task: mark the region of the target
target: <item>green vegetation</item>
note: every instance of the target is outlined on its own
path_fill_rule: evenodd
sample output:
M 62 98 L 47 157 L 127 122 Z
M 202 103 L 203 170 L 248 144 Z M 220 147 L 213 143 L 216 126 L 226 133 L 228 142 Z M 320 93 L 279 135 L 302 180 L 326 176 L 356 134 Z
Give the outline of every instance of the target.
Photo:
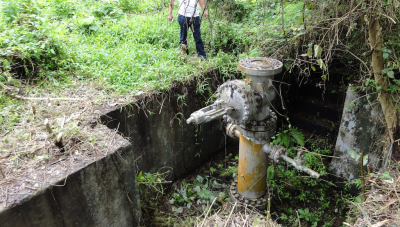
M 176 23 L 169 23 L 164 16 L 168 4 L 163 1 L 76 1 L 72 0 L 66 1 L 57 0 L 45 1 L 20 0 L 16 1 L 2 0 L 1 37 L 0 43 L 3 66 L 2 71 L 14 70 L 13 65 L 21 61 L 25 71 L 16 71 L 17 76 L 43 76 L 49 69 L 56 72 L 62 68 L 75 68 L 84 72 L 86 77 L 94 77 L 107 80 L 110 88 L 123 92 L 134 90 L 162 89 L 167 87 L 171 81 L 184 79 L 193 74 L 199 75 L 210 67 L 221 67 L 233 71 L 236 67 L 236 55 L 258 56 L 262 54 L 261 48 L 264 44 L 273 40 L 282 41 L 279 37 L 281 33 L 278 26 L 280 19 L 275 13 L 279 11 L 279 5 L 272 1 L 268 3 L 269 7 L 267 12 L 249 9 L 258 7 L 265 3 L 249 1 L 230 1 L 224 9 L 214 1 L 208 6 L 211 16 L 210 20 L 204 20 L 202 25 L 207 51 L 211 58 L 210 62 L 199 64 L 184 64 L 186 60 L 178 55 L 178 45 L 179 29 Z M 290 25 L 287 29 L 296 27 L 301 15 L 297 14 L 285 22 Z M 296 12 L 303 6 L 299 3 L 293 4 L 287 3 L 287 12 Z M 191 53 L 195 53 L 194 44 L 189 43 Z M 275 44 L 266 48 L 276 48 Z M 19 59 L 10 58 L 17 55 Z
M 199 216 L 205 208 L 207 209 L 218 210 L 224 204 L 229 201 L 229 184 L 223 182 L 229 182 L 237 176 L 237 172 L 238 156 L 230 154 L 223 159 L 230 164 L 216 163 L 209 168 L 203 167 L 200 175 L 179 181 L 173 184 L 172 191 L 168 196 L 168 201 L 172 207 L 172 211 L 176 214 L 182 215 Z
M 168 175 L 169 171 L 162 173 L 158 173 L 158 172 L 154 174 L 148 173 L 142 174 L 144 173 L 140 172 L 137 177 L 137 180 L 140 186 L 139 189 L 140 193 L 145 193 L 145 189 L 146 190 L 152 189 L 157 192 L 157 195 L 161 195 L 164 194 L 164 188 L 162 184 L 169 183 L 171 182 L 165 181 L 166 176 Z
M 272 137 L 273 141 L 272 144 L 275 145 L 280 145 L 284 147 L 289 150 L 293 150 L 295 144 L 297 144 L 301 146 L 305 146 L 305 142 L 303 134 L 299 132 L 297 128 L 288 126 L 290 127 L 286 130 L 282 130 Z
M 229 185 L 218 183 L 217 179 L 211 176 L 203 176 L 199 175 L 190 183 L 184 180 L 180 183 L 180 187 L 176 187 L 174 193 L 173 193 L 169 202 L 173 207 L 172 210 L 178 214 L 183 213 L 187 207 L 187 212 L 191 213 L 190 210 L 192 205 L 196 206 L 201 205 L 206 205 L 215 202 L 214 200 L 218 200 L 216 204 L 224 203 L 228 197 L 229 199 L 229 194 L 225 194 L 228 192 L 222 192 L 221 190 L 227 189 Z
M 303 157 L 305 165 L 321 174 L 321 179 L 315 179 L 284 162 L 273 164 L 269 167 L 267 176 L 268 186 L 272 192 L 271 203 L 273 207 L 272 218 L 284 226 L 299 226 L 299 221 L 302 226 L 336 226 L 344 221 L 350 203 L 361 203 L 360 197 L 354 197 L 346 190 L 337 190 L 333 184 L 329 182 L 326 165 L 332 152 L 332 146 L 326 138 L 309 138 L 305 141 L 304 136 L 298 129 L 291 127 L 277 131 L 272 144 L 285 146 L 288 150 L 291 157 L 295 157 L 297 150 L 302 149 L 307 151 Z M 230 154 L 222 160 L 218 159 L 213 161 L 210 166 L 202 167 L 198 175 L 190 176 L 183 180 L 175 182 L 170 191 L 163 195 L 164 199 L 154 201 L 153 207 L 160 207 L 156 204 L 167 203 L 171 208 L 164 208 L 155 215 L 155 223 L 164 226 L 173 226 L 173 221 L 181 224 L 186 222 L 195 223 L 198 217 L 209 211 L 211 215 L 218 211 L 222 215 L 229 215 L 234 203 L 229 203 L 228 184 L 223 182 L 230 182 L 237 177 L 238 159 L 237 155 Z M 171 214 L 165 211 L 171 210 Z M 382 179 L 387 176 L 383 174 Z M 300 147 L 296 145 L 305 145 Z M 185 219 L 178 218 L 185 217 Z
M 2 35 L 0 40 L 2 72 L 11 71 L 15 76 L 24 77 L 37 76 L 42 77 L 50 73 L 57 79 L 64 75 L 70 80 L 74 73 L 63 73 L 63 69 L 76 69 L 83 72 L 84 77 L 94 77 L 100 80 L 105 80 L 110 89 L 120 92 L 131 92 L 135 94 L 140 91 L 145 91 L 168 88 L 171 82 L 185 79 L 192 75 L 199 75 L 211 67 L 221 67 L 223 71 L 227 72 L 236 68 L 237 55 L 250 50 L 261 27 L 255 27 L 247 29 L 238 24 L 230 23 L 224 18 L 217 18 L 217 12 L 211 13 L 211 20 L 214 21 L 212 31 L 207 20 L 203 22 L 203 32 L 204 39 L 207 46 L 208 53 L 211 57 L 209 62 L 190 61 L 185 64 L 186 59 L 178 55 L 178 49 L 179 27 L 174 23 L 169 23 L 164 16 L 167 4 L 162 1 L 64 1 L 57 0 L 47 1 L 36 1 L 26 0 L 12 1 L 2 0 L 2 17 L 0 29 Z M 195 53 L 194 44 L 189 43 L 191 53 Z
M 320 179 L 315 179 L 284 162 L 277 164 L 275 163 L 269 167 L 267 180 L 273 191 L 273 202 L 278 212 L 271 214 L 280 220 L 278 221 L 285 226 L 298 226 L 300 221 L 302 226 L 306 221 L 312 226 L 333 226 L 334 220 L 343 217 L 347 210 L 348 202 L 345 200 L 353 197 L 347 192 L 343 192 L 334 189 L 334 185 L 329 182 L 327 164 L 329 160 L 328 156 L 332 154 L 332 150 L 333 146 L 329 143 L 327 138 L 309 138 L 305 142 L 303 134 L 293 127 L 289 127 L 278 131 L 271 143 L 284 146 L 288 151 L 289 156 L 296 157 L 297 151 L 307 151 L 303 155 L 304 165 L 313 170 L 321 174 Z
M 222 208 L 223 210 L 221 213 L 225 215 L 229 214 L 227 207 L 230 202 L 229 188 L 231 180 L 237 176 L 238 155 L 229 154 L 224 158 L 218 158 L 209 166 L 204 166 L 200 168 L 199 173 L 177 181 L 172 184 L 165 184 L 166 173 L 146 174 L 139 173 L 138 178 L 141 191 L 142 211 L 147 226 L 193 226 L 204 218 L 201 217 L 208 211 L 210 215 Z M 166 191 L 161 185 L 169 187 Z

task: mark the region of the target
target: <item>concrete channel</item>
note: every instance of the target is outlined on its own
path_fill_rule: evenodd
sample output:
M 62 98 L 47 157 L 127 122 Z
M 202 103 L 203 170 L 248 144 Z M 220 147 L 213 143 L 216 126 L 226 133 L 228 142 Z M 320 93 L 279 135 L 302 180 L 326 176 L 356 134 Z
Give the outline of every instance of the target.
M 208 73 L 206 79 L 195 78 L 184 83 L 174 84 L 168 93 L 148 95 L 140 98 L 135 102 L 123 107 L 119 106 L 104 110 L 99 120 L 104 124 L 97 128 L 98 133 L 102 133 L 106 136 L 115 136 L 116 146 L 105 156 L 74 167 L 68 172 L 55 177 L 49 177 L 48 181 L 37 190 L 29 193 L 21 191 L 16 203 L 0 206 L 0 227 L 35 226 L 42 227 L 53 226 L 138 226 L 141 219 L 140 198 L 136 176 L 139 171 L 154 173 L 163 168 L 167 168 L 171 171 L 166 179 L 171 180 L 183 177 L 210 159 L 212 155 L 223 149 L 228 140 L 224 135 L 221 124 L 215 122 L 204 124 L 200 126 L 187 125 L 184 121 L 186 116 L 203 106 L 219 85 L 225 81 L 216 70 Z M 205 91 L 199 92 L 199 86 L 207 84 Z M 121 134 L 114 134 L 116 128 Z M 51 165 L 57 166 L 60 162 Z

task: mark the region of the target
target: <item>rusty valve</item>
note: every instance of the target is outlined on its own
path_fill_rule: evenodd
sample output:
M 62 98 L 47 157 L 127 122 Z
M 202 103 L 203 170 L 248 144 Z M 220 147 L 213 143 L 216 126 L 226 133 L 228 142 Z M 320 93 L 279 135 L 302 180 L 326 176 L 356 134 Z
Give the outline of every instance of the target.
M 256 58 L 250 58 L 239 61 L 239 69 L 246 74 L 246 80 L 235 80 L 227 81 L 218 88 L 216 95 L 218 100 L 211 105 L 192 113 L 189 119 L 187 119 L 187 123 L 199 124 L 223 117 L 226 122 L 238 125 L 242 128 L 252 131 L 261 131 L 257 129 L 253 130 L 248 127 L 250 123 L 254 126 L 263 125 L 267 120 L 271 113 L 270 106 L 275 97 L 275 90 L 272 84 L 273 77 L 282 71 L 283 64 L 279 60 L 261 57 Z M 245 133 L 241 133 L 248 139 L 254 141 L 255 139 Z
M 262 57 L 257 58 L 250 58 L 239 61 L 239 70 L 246 74 L 245 80 L 235 80 L 227 81 L 219 87 L 216 94 L 217 100 L 211 105 L 192 113 L 187 123 L 201 124 L 222 117 L 227 124 L 227 133 L 228 135 L 239 139 L 239 155 L 238 176 L 236 188 L 237 194 L 245 198 L 245 200 L 262 198 L 266 192 L 266 181 L 268 156 L 277 162 L 282 159 L 290 163 L 298 169 L 309 173 L 318 178 L 319 174 L 301 164 L 300 154 L 296 161 L 286 155 L 287 151 L 278 147 L 272 148 L 268 146 L 271 137 L 275 132 L 277 116 L 270 108 L 275 97 L 275 89 L 273 85 L 274 77 L 281 73 L 283 66 L 282 62 L 274 59 Z

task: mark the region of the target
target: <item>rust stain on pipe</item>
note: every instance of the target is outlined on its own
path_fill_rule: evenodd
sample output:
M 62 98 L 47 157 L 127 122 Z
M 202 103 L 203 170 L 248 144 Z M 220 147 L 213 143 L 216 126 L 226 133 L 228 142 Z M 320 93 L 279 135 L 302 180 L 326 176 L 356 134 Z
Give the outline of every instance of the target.
M 249 84 L 250 82 L 250 77 L 247 75 L 246 74 L 245 80 L 244 80 L 246 84 Z M 239 69 L 240 69 L 240 68 L 239 67 Z
M 238 190 L 239 194 L 247 198 L 252 199 L 260 198 L 265 194 L 266 190 L 267 166 L 268 157 L 266 153 L 261 150 L 263 144 L 255 144 L 247 139 L 240 135 L 239 150 L 239 156 L 238 179 Z

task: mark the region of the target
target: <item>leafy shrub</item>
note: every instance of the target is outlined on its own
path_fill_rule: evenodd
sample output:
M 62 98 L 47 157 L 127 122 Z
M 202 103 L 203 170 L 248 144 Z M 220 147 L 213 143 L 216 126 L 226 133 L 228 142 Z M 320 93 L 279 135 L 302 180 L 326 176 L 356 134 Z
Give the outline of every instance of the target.
M 197 205 L 211 203 L 214 199 L 218 198 L 218 201 L 222 201 L 226 200 L 230 195 L 216 191 L 222 188 L 227 188 L 228 185 L 218 183 L 216 180 L 211 177 L 207 176 L 203 177 L 199 175 L 193 180 L 192 184 L 184 180 L 181 184 L 180 188 L 175 188 L 175 193 L 173 193 L 170 200 L 169 199 L 170 204 L 174 206 L 172 210 L 178 213 L 183 213 L 183 207 L 190 209 L 192 205 L 197 204 Z
M 230 7 L 230 10 L 233 16 L 233 20 L 235 23 L 239 23 L 245 20 L 249 16 L 249 12 L 251 12 L 250 8 L 252 7 L 251 1 L 238 1 L 232 0 L 232 3 Z
M 285 147 L 285 148 L 289 150 L 290 149 L 296 144 L 300 144 L 298 145 L 303 146 L 305 145 L 305 142 L 303 134 L 295 127 L 291 127 L 286 130 L 282 130 L 282 131 L 277 133 L 274 139 L 273 143 L 277 145 L 281 145 Z
M 118 4 L 124 12 L 133 12 L 137 10 L 138 8 L 138 6 L 137 1 L 125 0 L 118 0 L 119 4 Z
M 255 3 L 253 1 L 249 0 L 245 1 L 231 0 L 228 0 L 224 1 L 208 1 L 208 8 L 216 9 L 218 13 L 217 17 L 221 17 L 225 20 L 229 21 L 233 21 L 235 23 L 239 23 L 245 21 L 249 15 L 249 13 L 253 10 L 254 10 Z
M 123 16 L 124 15 L 119 8 L 109 5 L 102 5 L 104 6 L 100 6 L 93 11 L 93 15 L 96 17 L 101 19 L 106 18 L 119 18 Z
M 0 28 L 0 71 L 8 71 L 15 73 L 19 76 L 31 76 L 44 69 L 55 69 L 66 64 L 67 62 L 67 54 L 57 38 L 54 37 L 52 33 L 54 28 L 49 25 L 45 19 L 35 15 L 21 15 L 17 20 L 12 23 L 12 26 Z
M 304 220 L 309 221 L 313 223 L 312 226 L 317 226 L 319 219 L 312 213 L 310 213 L 309 208 L 305 208 L 304 210 L 302 209 L 298 209 L 299 214 L 299 218 L 306 219 Z
M 250 29 L 244 29 L 241 25 L 237 24 L 220 21 L 214 24 L 213 33 L 213 39 L 211 42 L 211 49 L 216 52 L 221 51 L 228 53 L 238 54 L 246 50 L 246 48 L 251 44 L 253 33 Z
M 79 28 L 84 32 L 93 32 L 98 30 L 101 25 L 101 22 L 95 17 L 93 16 L 89 16 L 84 18 L 79 18 L 76 20 L 76 24 L 78 28 Z
M 91 33 L 96 31 L 107 21 L 105 20 L 110 20 L 111 22 L 115 22 L 120 18 L 124 16 L 124 15 L 121 10 L 117 7 L 110 5 L 111 4 L 108 4 L 104 5 L 100 5 L 96 6 L 90 14 L 87 12 L 80 12 L 76 15 L 73 18 L 77 27 L 81 29 L 82 33 L 83 32 Z
M 280 221 L 283 226 L 295 226 L 300 217 L 302 226 L 308 221 L 308 226 L 323 226 L 320 224 L 324 223 L 324 226 L 330 226 L 334 215 L 330 210 L 337 209 L 341 212 L 345 211 L 347 203 L 343 198 L 349 195 L 349 194 L 333 190 L 332 184 L 325 180 L 321 181 L 310 177 L 303 177 L 304 173 L 300 172 L 284 162 L 268 167 L 267 181 L 274 190 L 273 198 L 276 202 L 281 201 L 285 201 L 283 206 L 278 207 L 280 215 Z M 306 152 L 303 157 L 304 165 L 318 172 L 326 179 L 327 166 L 325 166 L 324 161 L 325 157 L 317 154 L 330 155 L 330 151 L 333 145 L 326 139 L 314 139 L 309 138 L 308 142 L 313 144 L 307 146 L 313 153 Z M 289 128 L 277 134 L 273 143 L 286 146 L 289 145 L 288 154 L 293 157 L 295 154 L 294 144 L 304 144 L 304 137 L 298 130 Z M 308 206 L 305 208 L 301 205 L 305 203 Z M 296 209 L 298 212 L 298 217 L 295 213 Z

